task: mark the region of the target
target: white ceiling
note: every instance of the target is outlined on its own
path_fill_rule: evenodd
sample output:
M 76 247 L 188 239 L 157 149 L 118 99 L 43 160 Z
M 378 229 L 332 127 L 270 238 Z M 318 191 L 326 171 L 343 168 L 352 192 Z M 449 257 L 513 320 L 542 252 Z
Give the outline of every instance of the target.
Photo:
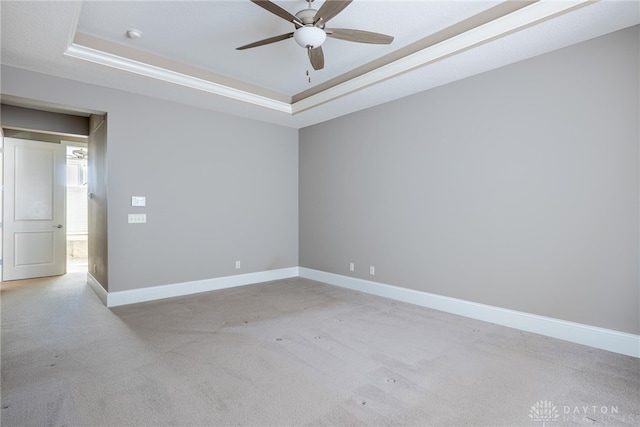
M 396 38 L 391 45 L 369 45 L 329 39 L 324 43 L 325 68 L 317 72 L 311 68 L 305 51 L 291 39 L 239 52 L 236 47 L 258 40 L 293 31 L 293 25 L 246 0 L 226 1 L 139 1 L 34 2 L 3 0 L 0 4 L 2 19 L 2 64 L 240 115 L 298 128 L 313 124 L 537 55 L 640 23 L 640 1 L 542 1 L 531 4 L 519 2 L 518 10 L 435 44 L 427 43 L 430 36 L 440 31 L 460 29 L 460 22 L 492 9 L 506 6 L 502 1 L 434 1 L 356 0 L 326 25 L 333 28 L 352 28 L 389 34 Z M 293 14 L 308 4 L 301 0 L 275 0 L 277 4 Z M 133 28 L 140 30 L 144 37 L 135 40 L 127 38 L 126 31 Z M 350 76 L 344 74 L 368 64 L 375 64 Z M 316 0 L 311 7 L 318 9 L 324 0 Z M 314 88 L 321 93 L 310 95 L 304 92 Z

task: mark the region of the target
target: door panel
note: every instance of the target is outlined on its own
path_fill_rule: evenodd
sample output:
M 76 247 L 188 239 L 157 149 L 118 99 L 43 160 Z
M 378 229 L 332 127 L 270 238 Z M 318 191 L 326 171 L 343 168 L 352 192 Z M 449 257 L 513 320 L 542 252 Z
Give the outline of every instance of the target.
M 52 184 L 55 168 L 55 152 L 39 146 L 31 147 L 20 144 L 14 148 L 15 168 L 14 174 L 15 184 L 14 198 L 15 202 L 15 221 L 30 221 L 35 220 L 52 221 L 54 216 L 54 205 L 53 201 L 55 189 Z
M 4 251 L 3 280 L 13 280 L 64 274 L 66 269 L 66 234 L 63 226 L 65 215 L 65 147 L 59 144 L 23 140 L 12 138 L 5 138 L 5 167 L 4 171 L 5 193 L 5 209 L 3 247 Z
M 30 266 L 48 264 L 55 262 L 55 239 L 54 232 L 18 232 L 14 234 L 15 262 L 15 266 Z

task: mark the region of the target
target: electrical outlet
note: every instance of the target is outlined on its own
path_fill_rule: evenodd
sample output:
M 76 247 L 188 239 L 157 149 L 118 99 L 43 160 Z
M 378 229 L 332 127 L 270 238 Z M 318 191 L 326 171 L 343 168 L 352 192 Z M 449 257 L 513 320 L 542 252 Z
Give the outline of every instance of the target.
M 370 266 L 369 273 L 371 275 L 375 275 L 375 268 L 374 266 Z
M 240 262 L 239 260 L 235 262 L 235 267 L 236 269 L 240 269 L 241 267 L 241 260 Z
M 93 264 L 93 274 L 96 274 L 97 272 L 97 264 Z
M 147 221 L 146 214 L 128 214 L 128 223 L 146 223 Z
M 349 270 L 350 272 L 354 272 L 355 270 L 355 266 L 353 262 L 349 263 Z

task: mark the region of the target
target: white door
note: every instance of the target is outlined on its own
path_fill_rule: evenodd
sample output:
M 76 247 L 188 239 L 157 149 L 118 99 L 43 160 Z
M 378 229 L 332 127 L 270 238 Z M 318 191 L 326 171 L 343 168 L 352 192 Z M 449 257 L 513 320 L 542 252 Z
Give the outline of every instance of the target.
M 14 280 L 65 274 L 66 268 L 65 196 L 66 167 L 65 147 L 60 144 L 49 143 L 11 138 L 4 138 L 4 181 L 3 280 Z

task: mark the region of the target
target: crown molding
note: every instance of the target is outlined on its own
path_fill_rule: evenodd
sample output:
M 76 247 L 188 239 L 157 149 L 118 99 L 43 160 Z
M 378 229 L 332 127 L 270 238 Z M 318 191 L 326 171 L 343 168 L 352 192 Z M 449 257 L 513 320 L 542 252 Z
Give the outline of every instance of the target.
M 290 103 L 281 101 L 265 96 L 257 94 L 212 81 L 142 62 L 82 45 L 74 42 L 64 51 L 66 56 L 121 70 L 162 81 L 221 96 L 292 115 L 292 107 Z
M 67 56 L 166 82 L 262 107 L 291 116 L 303 112 L 379 83 L 508 35 L 598 1 L 594 0 L 538 0 L 521 7 L 522 3 L 515 0 L 508 0 L 503 14 L 469 29 L 460 23 L 447 29 L 452 35 L 425 47 L 419 43 L 403 52 L 402 56 L 369 68 L 365 67 L 354 75 L 335 78 L 334 82 L 316 93 L 295 95 L 291 98 L 235 81 L 231 82 L 213 73 L 202 70 L 196 70 L 166 61 L 161 63 L 141 52 L 120 50 L 116 45 L 78 32 L 64 53 Z M 144 60 L 131 59 L 135 56 Z M 150 64 L 155 61 L 158 65 Z
M 410 54 L 313 95 L 293 103 L 293 114 L 304 111 L 375 84 L 395 77 L 454 55 L 505 36 L 589 4 L 594 3 L 598 0 L 574 0 L 570 1 L 540 0 L 528 6 L 505 15 L 452 37 Z

